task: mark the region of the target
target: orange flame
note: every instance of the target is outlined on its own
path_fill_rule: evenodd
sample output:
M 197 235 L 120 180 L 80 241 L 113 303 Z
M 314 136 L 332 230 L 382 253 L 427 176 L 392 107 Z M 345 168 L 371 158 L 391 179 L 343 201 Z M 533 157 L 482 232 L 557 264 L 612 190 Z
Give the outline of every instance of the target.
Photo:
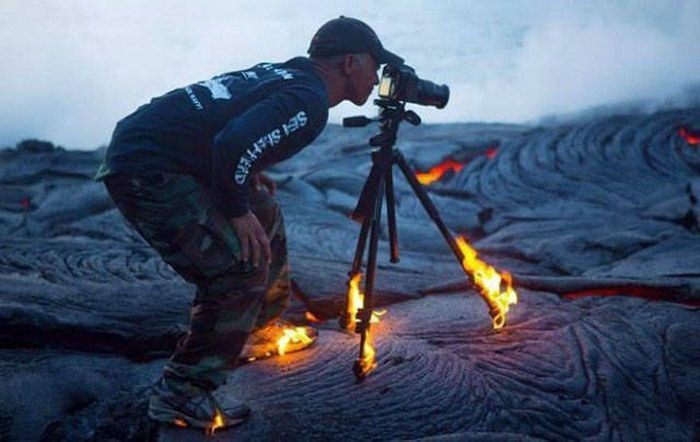
M 364 296 L 359 287 L 362 277 L 362 273 L 359 273 L 353 276 L 349 282 L 347 309 L 347 313 L 349 321 L 349 328 L 354 329 L 357 319 L 357 312 L 364 307 Z M 380 310 L 378 311 L 373 311 L 370 323 L 379 323 L 379 317 L 385 314 L 386 310 Z
M 416 177 L 421 184 L 426 185 L 434 182 L 438 180 L 449 170 L 451 170 L 456 173 L 462 170 L 465 165 L 449 158 L 431 168 L 428 172 L 417 172 Z
M 223 416 L 218 408 L 217 407 L 215 416 L 213 421 L 210 427 L 206 430 L 207 435 L 212 436 L 213 436 L 216 430 L 223 427 L 225 422 Z
M 349 282 L 347 311 L 347 315 L 349 319 L 349 328 L 354 329 L 357 322 L 357 311 L 364 308 L 364 296 L 359 287 L 362 277 L 362 273 L 358 273 L 352 277 Z M 364 377 L 376 367 L 376 353 L 370 328 L 368 325 L 365 334 L 365 340 L 363 346 L 362 357 L 356 361 L 355 373 L 360 378 Z M 385 314 L 385 310 L 373 311 L 370 320 L 370 324 L 375 324 L 380 322 L 379 317 Z
M 700 144 L 700 134 L 694 134 L 689 131 L 686 127 L 682 126 L 678 129 L 678 134 L 689 144 L 693 145 L 697 145 Z
M 347 312 L 349 320 L 349 327 L 354 328 L 357 320 L 357 311 L 364 307 L 364 294 L 360 292 L 359 286 L 362 276 L 361 272 L 352 277 L 349 283 L 347 308 Z
M 277 345 L 278 355 L 283 356 L 286 352 L 287 346 L 291 343 L 303 343 L 308 344 L 312 342 L 312 339 L 307 335 L 305 327 L 295 327 L 291 328 L 284 328 L 282 337 L 278 340 Z
M 376 351 L 373 342 L 372 334 L 369 328 L 366 331 L 365 342 L 363 348 L 363 357 L 357 360 L 358 377 L 364 377 L 377 367 L 376 357 Z
M 464 237 L 460 236 L 456 238 L 457 245 L 462 253 L 462 266 L 472 277 L 476 286 L 479 288 L 490 309 L 494 329 L 498 330 L 504 326 L 510 304 L 517 304 L 517 294 L 512 285 L 512 278 L 510 274 L 505 272 L 499 274 L 496 269 L 477 258 L 477 251 L 469 245 Z M 505 290 L 501 291 L 502 283 L 505 284 Z

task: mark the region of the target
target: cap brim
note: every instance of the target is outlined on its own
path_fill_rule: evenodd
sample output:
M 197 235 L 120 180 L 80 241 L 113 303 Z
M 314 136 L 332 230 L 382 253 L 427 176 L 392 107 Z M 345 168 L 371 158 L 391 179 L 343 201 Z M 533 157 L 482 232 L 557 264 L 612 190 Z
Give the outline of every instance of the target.
M 395 66 L 402 66 L 404 63 L 404 59 L 393 53 L 383 48 L 377 59 L 378 63 L 383 64 L 387 64 Z

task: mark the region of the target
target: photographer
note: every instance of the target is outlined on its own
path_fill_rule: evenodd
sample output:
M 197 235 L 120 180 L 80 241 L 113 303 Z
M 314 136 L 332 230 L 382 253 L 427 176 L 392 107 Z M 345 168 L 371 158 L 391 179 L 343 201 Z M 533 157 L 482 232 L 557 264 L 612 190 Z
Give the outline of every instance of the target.
M 299 152 L 319 135 L 327 121 L 328 109 L 346 100 L 362 106 L 378 82 L 377 71 L 381 64 L 402 65 L 403 59 L 385 50 L 371 28 L 359 20 L 343 17 L 326 22 L 312 38 L 308 57 L 297 57 L 282 63 L 262 63 L 245 70 L 231 72 L 172 91 L 154 99 L 118 123 L 96 179 L 103 180 L 118 209 L 140 234 L 181 277 L 197 286 L 187 335 L 180 340 L 149 402 L 149 417 L 160 422 L 211 429 L 216 418 L 218 428 L 241 423 L 251 411 L 243 402 L 223 411 L 211 393 L 226 380 L 226 370 L 234 366 L 244 350 L 247 355 L 272 354 L 284 328 L 290 326 L 279 319 L 288 303 L 290 289 L 284 226 L 279 205 L 273 197 L 276 185 L 260 171 Z M 294 351 L 307 347 L 311 342 L 297 342 Z M 314 340 L 318 333 L 307 326 L 307 334 Z

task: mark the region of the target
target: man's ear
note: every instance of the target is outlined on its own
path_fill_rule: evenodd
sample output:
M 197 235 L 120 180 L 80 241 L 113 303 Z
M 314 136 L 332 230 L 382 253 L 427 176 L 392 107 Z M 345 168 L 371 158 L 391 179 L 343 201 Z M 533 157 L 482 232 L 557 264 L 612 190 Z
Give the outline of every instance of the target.
M 357 61 L 354 55 L 355 54 L 345 54 L 344 59 L 343 57 L 342 71 L 345 76 L 349 76 L 355 69 Z

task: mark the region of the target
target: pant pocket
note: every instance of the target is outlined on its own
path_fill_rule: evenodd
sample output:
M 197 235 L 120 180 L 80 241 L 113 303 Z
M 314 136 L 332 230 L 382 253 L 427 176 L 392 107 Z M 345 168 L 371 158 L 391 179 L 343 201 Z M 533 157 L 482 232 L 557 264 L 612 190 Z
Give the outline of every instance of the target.
M 177 263 L 190 268 L 182 269 L 189 274 L 194 273 L 207 279 L 225 273 L 233 268 L 236 264 L 236 258 L 203 224 L 190 224 L 181 229 L 178 233 L 174 241 L 177 250 L 176 254 L 181 254 L 185 256 L 173 256 L 171 264 L 182 274 L 177 267 Z
M 211 211 L 206 219 L 196 222 L 190 223 L 179 231 L 174 241 L 177 249 L 203 277 L 209 279 L 231 273 L 244 275 L 253 272 L 253 267 L 248 263 L 241 261 L 242 256 L 240 242 L 231 227 L 221 223 L 226 221 L 222 214 L 220 220 L 215 212 Z

